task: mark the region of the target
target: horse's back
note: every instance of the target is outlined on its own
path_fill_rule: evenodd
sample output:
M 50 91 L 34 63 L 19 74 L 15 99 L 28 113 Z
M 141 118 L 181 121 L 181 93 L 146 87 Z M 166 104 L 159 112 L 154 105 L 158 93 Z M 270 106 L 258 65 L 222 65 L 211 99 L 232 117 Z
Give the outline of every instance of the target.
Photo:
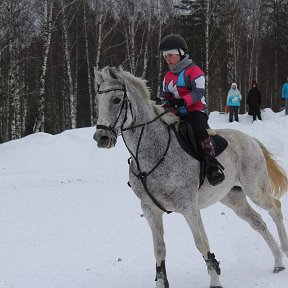
M 228 143 L 226 150 L 217 157 L 218 160 L 224 167 L 225 180 L 220 185 L 212 186 L 206 181 L 199 191 L 199 207 L 204 208 L 210 206 L 225 197 L 231 190 L 235 186 L 240 187 L 245 191 L 247 187 L 255 188 L 260 183 L 268 184 L 267 179 L 267 168 L 264 156 L 259 145 L 254 138 L 240 131 L 231 129 L 216 129 L 216 133 L 226 139 Z

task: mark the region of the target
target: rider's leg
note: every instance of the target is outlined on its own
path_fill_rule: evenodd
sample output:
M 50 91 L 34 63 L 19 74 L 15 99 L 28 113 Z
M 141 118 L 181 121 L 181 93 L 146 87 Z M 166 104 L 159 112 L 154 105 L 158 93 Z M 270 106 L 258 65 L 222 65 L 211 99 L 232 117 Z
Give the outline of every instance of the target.
M 218 162 L 215 157 L 215 149 L 210 137 L 208 134 L 207 130 L 209 126 L 207 122 L 208 118 L 207 114 L 199 111 L 195 111 L 190 113 L 186 116 L 182 118 L 192 126 L 195 136 L 199 149 L 201 155 L 206 163 L 207 170 L 206 175 L 210 184 L 212 185 L 216 185 L 222 182 L 225 178 L 223 173 Z

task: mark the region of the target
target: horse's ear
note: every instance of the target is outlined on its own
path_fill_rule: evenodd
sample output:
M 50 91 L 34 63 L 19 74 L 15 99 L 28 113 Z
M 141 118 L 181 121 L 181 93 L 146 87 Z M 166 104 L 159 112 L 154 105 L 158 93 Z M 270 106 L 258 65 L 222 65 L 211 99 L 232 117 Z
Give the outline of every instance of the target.
M 100 71 L 96 70 L 95 66 L 94 68 L 95 82 L 95 87 L 99 86 L 104 80 L 102 75 Z
M 110 67 L 108 66 L 106 71 L 107 73 L 108 74 L 109 74 L 111 78 L 116 79 L 116 80 L 120 78 L 119 77 L 118 70 L 114 67 Z

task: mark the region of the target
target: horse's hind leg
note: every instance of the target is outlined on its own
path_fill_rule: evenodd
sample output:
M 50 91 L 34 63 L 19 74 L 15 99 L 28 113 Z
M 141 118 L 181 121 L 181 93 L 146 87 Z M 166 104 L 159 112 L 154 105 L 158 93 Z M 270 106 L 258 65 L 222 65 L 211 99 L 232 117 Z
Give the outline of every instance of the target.
M 222 288 L 219 278 L 220 272 L 219 262 L 215 258 L 214 254 L 210 252 L 209 244 L 208 241 L 202 220 L 199 208 L 196 204 L 187 212 L 183 213 L 184 216 L 192 232 L 194 239 L 196 247 L 202 255 L 206 263 L 208 272 L 210 277 L 210 288 Z
M 162 219 L 163 211 L 159 210 L 155 205 L 155 208 L 152 208 L 142 203 L 142 208 L 145 217 L 149 225 L 152 232 L 154 249 L 154 253 L 156 260 L 156 288 L 169 288 L 169 283 L 167 277 L 165 263 L 166 253 L 166 249 L 164 239 L 163 221 Z
M 269 204 L 267 205 L 262 204 L 262 207 L 266 209 L 269 213 L 276 225 L 279 236 L 281 247 L 282 250 L 288 258 L 288 239 L 285 227 L 283 221 L 283 215 L 281 209 L 281 203 L 279 200 L 275 199 L 273 199 L 274 205 Z
M 230 191 L 220 202 L 232 209 L 241 219 L 245 220 L 248 224 L 262 236 L 267 243 L 275 259 L 274 268 L 273 272 L 276 273 L 280 271 L 285 269 L 282 260 L 282 254 L 279 246 L 270 232 L 267 227 L 260 214 L 259 214 L 251 207 L 247 201 L 246 196 L 240 187 L 235 188 Z
M 281 248 L 284 253 L 288 258 L 288 239 L 286 231 L 283 220 L 283 215 L 281 209 L 281 202 L 270 195 L 261 191 L 262 193 L 256 198 L 250 197 L 253 202 L 257 205 L 268 211 L 275 224 L 276 225 L 280 241 Z

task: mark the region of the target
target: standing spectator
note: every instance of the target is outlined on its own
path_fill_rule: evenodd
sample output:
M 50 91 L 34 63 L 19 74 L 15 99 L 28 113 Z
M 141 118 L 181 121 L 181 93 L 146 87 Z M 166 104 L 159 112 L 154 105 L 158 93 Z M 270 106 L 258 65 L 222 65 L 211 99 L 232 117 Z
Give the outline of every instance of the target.
M 284 101 L 285 99 L 285 114 L 288 115 L 288 78 L 287 76 L 287 81 L 283 84 L 282 89 L 282 93 L 281 97 Z
M 240 91 L 237 89 L 237 85 L 236 83 L 232 83 L 231 86 L 231 88 L 228 93 L 227 100 L 227 105 L 229 108 L 229 122 L 233 122 L 233 115 L 235 119 L 235 121 L 239 122 L 238 114 L 240 105 L 242 98 Z
M 249 107 L 248 114 L 252 116 L 253 116 L 253 121 L 255 121 L 257 116 L 259 120 L 263 120 L 261 118 L 260 106 L 262 102 L 262 96 L 260 91 L 257 87 L 257 83 L 258 82 L 254 81 L 252 83 L 252 89 L 249 91 L 247 99 L 247 103 L 246 103 Z

